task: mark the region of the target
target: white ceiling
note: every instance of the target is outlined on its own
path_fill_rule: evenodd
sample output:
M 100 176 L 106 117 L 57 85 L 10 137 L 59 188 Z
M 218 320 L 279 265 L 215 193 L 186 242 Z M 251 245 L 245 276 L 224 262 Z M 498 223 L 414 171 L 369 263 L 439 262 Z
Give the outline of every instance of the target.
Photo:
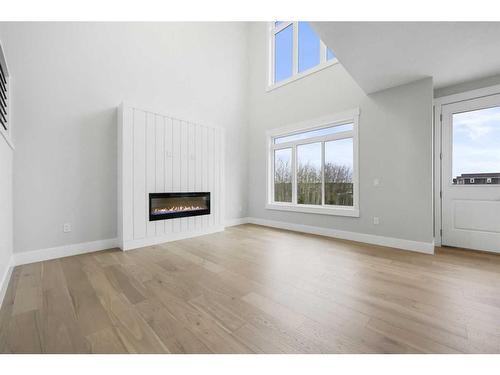
M 312 22 L 313 26 L 319 34 L 321 38 L 336 54 L 340 62 L 366 93 L 371 93 L 427 77 L 433 77 L 435 89 L 493 75 L 500 74 L 500 22 L 328 22 Z

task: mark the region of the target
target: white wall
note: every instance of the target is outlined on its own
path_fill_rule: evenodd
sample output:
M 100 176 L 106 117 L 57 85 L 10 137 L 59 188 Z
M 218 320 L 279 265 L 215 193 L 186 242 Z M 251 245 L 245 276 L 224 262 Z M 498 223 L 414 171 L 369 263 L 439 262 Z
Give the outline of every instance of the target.
M 250 70 L 249 75 L 249 103 L 249 197 L 248 216 L 269 220 L 384 236 L 428 243 L 433 241 L 432 184 L 432 79 L 427 79 L 366 96 L 340 64 L 338 64 L 269 92 L 265 92 L 266 80 L 267 58 L 266 26 L 262 23 L 256 23 L 251 26 L 249 41 Z M 360 189 L 360 218 L 352 218 L 266 210 L 266 177 L 266 130 L 354 108 L 360 107 L 359 143 Z M 373 225 L 373 216 L 380 217 L 380 226 Z M 374 187 L 372 181 L 377 177 L 380 181 L 380 187 Z
M 116 237 L 117 145 L 116 136 L 116 107 L 123 99 L 162 109 L 173 116 L 199 123 L 217 125 L 226 129 L 226 219 L 245 216 L 247 187 L 246 158 L 247 24 L 238 23 L 0 23 L 0 36 L 9 59 L 10 71 L 16 82 L 13 94 L 17 146 L 14 164 L 14 249 L 19 252 Z M 62 233 L 62 223 L 72 223 L 72 233 Z
M 0 134 L 0 306 L 1 304 L 7 283 L 5 281 L 8 274 L 13 247 L 13 230 L 12 181 L 13 151 L 2 136 Z

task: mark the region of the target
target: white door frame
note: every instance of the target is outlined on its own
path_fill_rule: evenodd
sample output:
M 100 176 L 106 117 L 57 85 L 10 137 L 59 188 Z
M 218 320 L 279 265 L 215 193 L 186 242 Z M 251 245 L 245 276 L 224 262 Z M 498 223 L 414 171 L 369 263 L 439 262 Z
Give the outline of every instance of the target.
M 435 246 L 441 246 L 442 242 L 441 229 L 442 231 L 442 145 L 442 107 L 448 104 L 500 94 L 500 85 L 495 85 L 487 87 L 464 92 L 443 97 L 435 98 L 433 102 L 434 112 L 433 120 L 434 145 L 434 228 Z

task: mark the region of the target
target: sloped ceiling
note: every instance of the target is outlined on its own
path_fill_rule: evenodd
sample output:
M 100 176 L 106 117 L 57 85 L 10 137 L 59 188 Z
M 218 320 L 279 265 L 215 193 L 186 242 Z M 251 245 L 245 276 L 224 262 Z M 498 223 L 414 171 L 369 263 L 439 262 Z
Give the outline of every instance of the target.
M 332 49 L 343 66 L 366 93 L 371 93 L 393 87 L 427 77 L 433 77 L 435 89 L 490 76 L 500 74 L 500 22 L 312 22 L 312 25 L 326 45 Z

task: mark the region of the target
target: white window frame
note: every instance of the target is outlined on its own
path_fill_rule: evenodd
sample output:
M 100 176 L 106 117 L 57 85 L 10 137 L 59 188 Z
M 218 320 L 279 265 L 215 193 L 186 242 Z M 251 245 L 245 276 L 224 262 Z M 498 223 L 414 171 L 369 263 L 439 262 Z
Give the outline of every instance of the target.
M 11 105 L 11 85 L 12 81 L 10 76 L 9 71 L 2 44 L 0 43 L 0 63 L 4 72 L 6 76 L 7 84 L 7 131 L 0 124 L 0 132 L 8 145 L 13 149 L 14 149 L 12 138 L 12 123 L 11 118 L 12 118 L 11 114 L 12 110 Z
M 315 119 L 267 131 L 267 193 L 266 208 L 271 210 L 292 211 L 308 213 L 355 217 L 359 217 L 359 152 L 358 147 L 359 107 L 352 110 Z M 322 205 L 317 205 L 297 204 L 297 175 L 296 171 L 297 159 L 297 154 L 296 150 L 298 145 L 322 142 L 322 170 L 324 167 L 324 143 L 330 141 L 349 138 L 353 138 L 353 206 L 324 205 L 324 177 L 322 181 L 323 186 L 322 191 Z M 275 150 L 287 149 L 292 148 L 292 202 L 274 202 L 274 158 Z M 332 134 L 276 144 L 274 144 L 274 139 L 276 138 L 328 127 L 345 125 L 353 123 L 353 130 L 340 132 Z
M 320 60 L 319 64 L 309 69 L 299 73 L 298 68 L 298 40 L 299 22 L 283 22 L 279 25 L 275 27 L 275 22 L 268 22 L 268 68 L 267 87 L 266 91 L 271 91 L 279 87 L 283 86 L 338 63 L 337 57 L 327 61 L 327 47 L 320 39 Z M 274 82 L 275 74 L 275 35 L 286 28 L 292 24 L 293 36 L 293 45 L 292 76 L 286 79 L 278 82 Z

